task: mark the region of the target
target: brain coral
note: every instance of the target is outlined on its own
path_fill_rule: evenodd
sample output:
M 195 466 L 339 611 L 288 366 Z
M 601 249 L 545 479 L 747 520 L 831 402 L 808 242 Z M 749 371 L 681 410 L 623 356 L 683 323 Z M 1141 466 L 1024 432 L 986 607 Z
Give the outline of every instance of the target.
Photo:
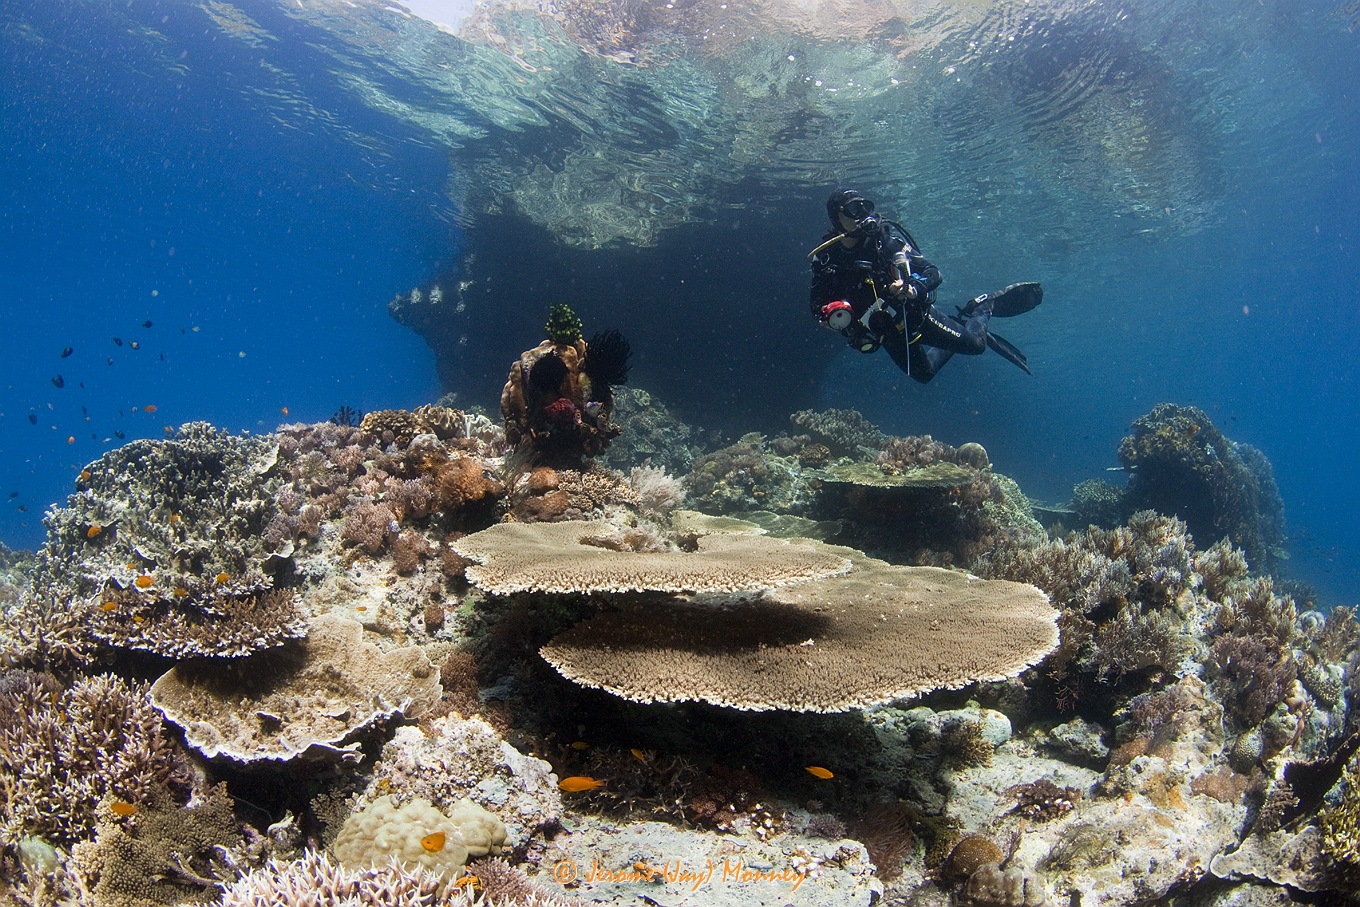
M 1039 661 L 1057 645 L 1056 611 L 1039 589 L 1018 583 L 989 581 L 943 569 L 899 567 L 859 558 L 851 572 L 776 590 L 761 600 L 703 607 L 681 601 L 632 607 L 624 602 L 561 633 L 540 650 L 545 659 L 570 680 L 640 702 L 700 700 L 739 709 L 832 712 L 864 707 L 933 690 L 1011 677 Z
M 455 541 L 453 548 L 459 554 L 478 563 L 466 571 L 469 580 L 491 593 L 538 592 L 567 593 L 649 591 L 676 592 L 734 592 L 758 590 L 849 570 L 849 560 L 828 548 L 752 535 L 710 535 L 699 538 L 697 551 L 618 551 L 589 544 L 589 539 L 610 536 L 616 529 L 606 522 L 575 521 L 559 523 L 503 523 Z
M 549 763 L 516 750 L 480 718 L 451 715 L 398 728 L 378 759 L 363 796 L 373 798 L 388 793 L 401 800 L 423 798 L 441 809 L 451 809 L 470 796 L 491 809 L 518 843 L 557 826 L 563 812 L 562 799 Z

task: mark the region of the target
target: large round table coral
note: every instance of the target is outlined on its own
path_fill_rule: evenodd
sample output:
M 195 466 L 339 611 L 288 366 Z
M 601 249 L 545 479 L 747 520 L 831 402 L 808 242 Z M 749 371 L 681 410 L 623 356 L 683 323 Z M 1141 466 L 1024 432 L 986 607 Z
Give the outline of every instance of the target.
M 639 702 L 702 701 L 744 710 L 841 711 L 878 704 L 932 690 L 1008 678 L 1041 661 L 1058 643 L 1057 612 L 1042 591 L 1028 584 L 991 580 L 937 568 L 894 566 L 868 558 L 856 560 L 852 572 L 776 590 L 760 600 L 715 606 L 680 600 L 616 605 L 565 631 L 541 649 L 542 656 L 568 679 Z

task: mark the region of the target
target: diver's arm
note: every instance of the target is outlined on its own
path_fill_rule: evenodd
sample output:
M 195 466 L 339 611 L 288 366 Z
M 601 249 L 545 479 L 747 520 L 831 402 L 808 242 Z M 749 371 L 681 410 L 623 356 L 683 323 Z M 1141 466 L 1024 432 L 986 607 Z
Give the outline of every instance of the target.
M 909 258 L 909 269 L 916 287 L 917 294 L 922 297 L 936 289 L 942 283 L 942 276 L 938 268 L 931 262 L 922 256 L 912 254 Z
M 814 262 L 812 267 L 813 271 L 809 295 L 809 305 L 811 314 L 815 317 L 820 318 L 822 313 L 822 309 L 832 298 L 832 272 L 818 262 Z

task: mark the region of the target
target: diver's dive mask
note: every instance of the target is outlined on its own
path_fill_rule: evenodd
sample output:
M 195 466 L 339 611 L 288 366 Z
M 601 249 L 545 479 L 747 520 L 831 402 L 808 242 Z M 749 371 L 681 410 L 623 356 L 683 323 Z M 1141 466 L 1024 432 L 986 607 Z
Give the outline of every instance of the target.
M 875 209 L 874 203 L 869 199 L 854 197 L 846 201 L 841 207 L 841 211 L 848 217 L 858 222 L 870 217 Z

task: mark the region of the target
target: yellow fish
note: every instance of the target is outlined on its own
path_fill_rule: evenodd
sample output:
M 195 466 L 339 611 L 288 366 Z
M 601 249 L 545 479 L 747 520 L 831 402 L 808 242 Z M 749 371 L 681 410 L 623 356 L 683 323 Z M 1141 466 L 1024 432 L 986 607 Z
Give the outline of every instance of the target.
M 574 793 L 596 789 L 603 786 L 603 781 L 587 776 L 570 776 L 559 781 L 557 786 L 561 789 L 565 791 Z
M 638 748 L 630 748 L 630 752 L 635 759 L 645 764 L 648 760 L 644 751 Z
M 425 836 L 421 840 L 421 845 L 424 850 L 431 853 L 436 853 L 442 851 L 446 842 L 446 834 L 443 832 L 436 832 Z
M 835 773 L 823 767 L 814 765 L 812 766 L 806 766 L 804 769 L 815 777 L 825 780 L 833 778 Z
M 576 751 L 584 751 L 589 749 L 589 743 L 579 740 L 571 743 L 570 748 Z

